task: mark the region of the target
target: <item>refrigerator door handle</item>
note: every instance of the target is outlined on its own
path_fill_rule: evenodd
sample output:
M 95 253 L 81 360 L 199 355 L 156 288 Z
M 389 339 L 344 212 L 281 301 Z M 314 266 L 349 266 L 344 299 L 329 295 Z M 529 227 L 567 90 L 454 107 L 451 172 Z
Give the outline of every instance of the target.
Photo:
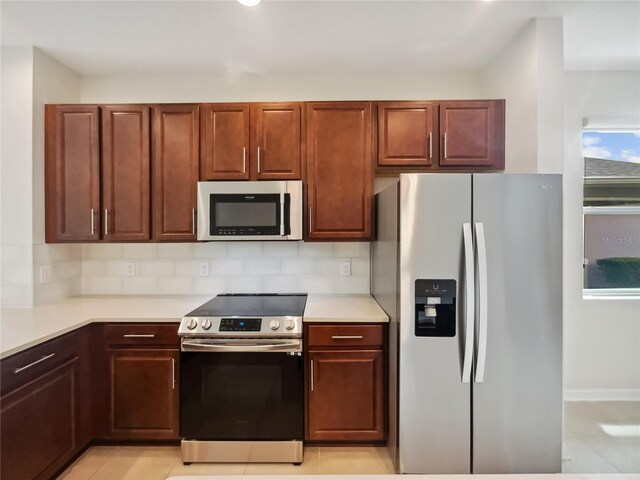
M 475 383 L 483 383 L 486 361 L 487 339 L 488 303 L 487 280 L 487 258 L 485 236 L 483 223 L 475 223 L 475 235 L 477 256 L 478 290 L 478 326 L 477 351 L 475 378 Z
M 469 383 L 471 380 L 474 340 L 475 304 L 474 300 L 475 286 L 474 257 L 472 228 L 470 223 L 463 223 L 463 232 L 465 264 L 464 274 L 465 278 L 465 328 L 464 351 L 462 374 L 462 383 Z

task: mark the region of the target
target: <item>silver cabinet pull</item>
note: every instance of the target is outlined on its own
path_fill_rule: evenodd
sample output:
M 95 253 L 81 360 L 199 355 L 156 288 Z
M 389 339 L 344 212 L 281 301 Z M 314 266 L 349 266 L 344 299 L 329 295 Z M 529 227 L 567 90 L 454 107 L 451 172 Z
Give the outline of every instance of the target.
M 172 389 L 175 390 L 176 379 L 175 374 L 175 358 L 172 358 Z
M 309 233 L 312 233 L 312 208 L 313 207 L 309 206 Z
M 447 159 L 447 132 L 444 132 L 444 159 Z
M 363 336 L 361 335 L 334 335 L 333 334 L 332 339 L 363 339 Z
M 123 337 L 126 338 L 154 338 L 155 336 L 155 334 L 124 334 Z
M 23 371 L 49 359 L 55 356 L 55 353 L 51 353 L 53 354 L 46 355 L 35 361 L 25 366 L 14 369 L 14 374 L 17 374 Z
M 259 147 L 257 147 L 257 172 L 260 173 L 261 171 L 261 148 Z
M 310 390 L 313 391 L 314 391 L 314 362 L 312 358 L 310 361 Z
M 109 231 L 108 220 L 108 209 L 105 209 L 104 212 L 104 222 L 105 232 L 105 236 L 107 235 Z
M 243 147 L 243 155 L 242 153 L 243 159 L 243 173 L 246 173 L 246 147 Z
M 90 210 L 90 221 L 91 235 L 93 235 L 95 231 L 94 219 L 95 213 L 95 211 L 92 207 Z
M 196 209 L 194 208 L 192 208 L 192 235 L 195 235 L 196 233 Z
M 431 159 L 433 155 L 432 154 L 432 132 L 429 132 L 429 159 Z

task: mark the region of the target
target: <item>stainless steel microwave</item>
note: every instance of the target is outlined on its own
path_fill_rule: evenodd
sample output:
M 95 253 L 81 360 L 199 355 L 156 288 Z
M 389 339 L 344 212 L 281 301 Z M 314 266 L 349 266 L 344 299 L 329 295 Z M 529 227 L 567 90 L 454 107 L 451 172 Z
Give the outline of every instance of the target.
M 216 240 L 302 240 L 302 181 L 241 181 L 211 182 L 198 182 L 197 239 L 205 241 Z

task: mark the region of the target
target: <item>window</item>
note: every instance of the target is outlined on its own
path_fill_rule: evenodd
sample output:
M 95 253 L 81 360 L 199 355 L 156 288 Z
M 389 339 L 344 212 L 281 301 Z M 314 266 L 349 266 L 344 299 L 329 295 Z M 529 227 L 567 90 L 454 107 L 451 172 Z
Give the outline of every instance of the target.
M 584 292 L 590 294 L 640 295 L 640 131 L 608 131 L 584 130 L 583 135 L 584 177 Z

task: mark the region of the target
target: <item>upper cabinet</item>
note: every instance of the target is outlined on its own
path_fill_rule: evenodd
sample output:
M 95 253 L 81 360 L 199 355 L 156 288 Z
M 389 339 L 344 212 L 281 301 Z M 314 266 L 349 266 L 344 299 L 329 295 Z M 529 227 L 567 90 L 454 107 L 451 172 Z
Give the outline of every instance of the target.
M 442 145 L 439 165 L 445 167 L 492 167 L 496 169 L 504 169 L 504 163 L 505 100 L 483 100 L 481 101 L 449 101 L 440 103 L 440 139 Z
M 378 166 L 430 166 L 438 156 L 438 107 L 431 102 L 403 101 L 405 102 L 378 102 Z
M 158 105 L 153 107 L 153 157 L 152 164 L 153 178 L 152 182 L 153 228 L 154 237 L 160 241 L 196 241 L 196 226 L 195 222 L 197 187 L 199 176 L 199 105 Z
M 208 104 L 203 106 L 202 125 L 202 145 L 201 178 L 205 180 L 284 180 L 299 179 L 301 175 L 301 105 L 297 103 L 268 103 L 264 104 Z
M 203 106 L 203 110 L 201 122 L 202 131 L 201 138 L 202 143 L 201 176 L 202 180 L 248 180 L 250 176 L 249 170 L 248 159 L 250 144 L 250 106 L 246 104 L 208 104 Z
M 45 172 L 46 222 L 46 242 L 85 241 L 99 240 L 100 236 L 100 167 L 99 110 L 97 106 L 65 106 L 47 105 L 45 112 L 46 161 Z
M 306 104 L 307 137 L 307 165 L 308 239 L 367 239 L 371 236 L 372 177 L 372 107 L 370 102 L 321 102 Z
M 293 180 L 301 178 L 301 107 L 299 103 L 275 103 L 271 104 L 257 104 L 252 111 L 252 120 L 254 133 L 251 154 L 252 161 L 251 165 L 252 177 L 261 180 Z M 255 162 L 253 155 L 255 151 Z
M 149 138 L 150 134 L 149 105 L 119 105 L 102 107 L 102 178 L 104 238 L 110 241 L 150 240 L 150 171 Z

